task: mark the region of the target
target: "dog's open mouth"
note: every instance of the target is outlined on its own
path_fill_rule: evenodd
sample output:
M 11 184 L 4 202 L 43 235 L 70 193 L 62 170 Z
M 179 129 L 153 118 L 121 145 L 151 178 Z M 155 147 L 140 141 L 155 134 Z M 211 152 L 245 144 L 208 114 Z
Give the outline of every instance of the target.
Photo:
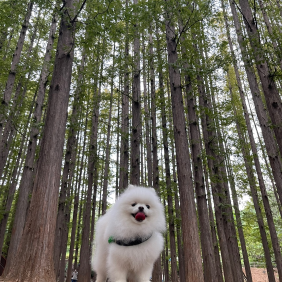
M 141 211 L 138 212 L 134 214 L 131 215 L 135 218 L 136 221 L 143 222 L 141 221 L 145 220 L 146 216 L 144 212 L 139 212 Z

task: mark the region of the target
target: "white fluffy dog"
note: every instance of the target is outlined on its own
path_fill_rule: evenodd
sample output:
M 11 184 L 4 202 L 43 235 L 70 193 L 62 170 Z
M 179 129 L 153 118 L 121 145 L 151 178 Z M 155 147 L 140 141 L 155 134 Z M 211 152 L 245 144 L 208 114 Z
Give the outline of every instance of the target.
M 165 222 L 164 209 L 154 189 L 130 185 L 121 195 L 113 206 L 108 210 L 106 214 L 99 219 L 96 226 L 95 245 L 94 243 L 93 255 L 91 264 L 93 269 L 97 274 L 97 278 L 96 282 L 105 282 L 108 277 L 111 282 L 125 282 L 129 279 L 138 282 L 149 282 L 151 277 L 154 263 L 159 256 L 163 248 L 163 237 L 161 233 L 165 231 L 166 226 Z

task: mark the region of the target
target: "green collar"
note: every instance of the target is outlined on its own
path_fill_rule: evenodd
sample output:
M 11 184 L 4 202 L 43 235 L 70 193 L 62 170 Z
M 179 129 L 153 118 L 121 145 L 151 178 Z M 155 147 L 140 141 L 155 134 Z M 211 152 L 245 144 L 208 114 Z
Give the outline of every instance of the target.
M 137 237 L 133 239 L 127 240 L 122 240 L 118 239 L 118 240 L 113 237 L 114 236 L 110 236 L 108 240 L 108 243 L 116 243 L 117 245 L 124 246 L 133 246 L 138 245 L 146 241 L 151 238 L 152 234 L 150 236 L 145 238 Z

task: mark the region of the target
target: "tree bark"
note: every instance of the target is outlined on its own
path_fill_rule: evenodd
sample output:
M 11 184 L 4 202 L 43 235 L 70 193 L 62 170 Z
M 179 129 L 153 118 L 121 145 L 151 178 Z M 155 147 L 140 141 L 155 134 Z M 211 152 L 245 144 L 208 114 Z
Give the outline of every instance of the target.
M 242 30 L 234 2 L 229 0 L 230 4 L 234 23 L 236 29 L 237 37 L 240 47 L 244 64 L 252 95 L 257 115 L 260 125 L 265 143 L 266 148 L 272 170 L 276 185 L 280 201 L 280 204 L 282 204 L 282 171 L 281 154 L 279 154 L 279 149 L 275 140 L 272 128 L 269 124 L 269 120 L 268 115 L 265 109 L 260 92 L 259 87 L 253 67 L 249 64 L 248 52 L 247 52 L 242 34 Z
M 204 174 L 203 167 L 201 159 L 202 152 L 201 151 L 201 145 L 199 123 L 198 125 L 199 119 L 196 113 L 196 107 L 195 98 L 193 95 L 192 84 L 190 74 L 184 71 L 185 77 L 185 89 L 187 101 L 188 113 L 188 121 L 189 125 L 191 142 L 192 161 L 194 175 L 195 187 L 197 197 L 198 217 L 199 217 L 202 252 L 204 273 L 204 280 L 212 282 L 218 281 L 215 263 L 215 259 L 214 252 L 212 246 L 212 240 L 209 219 L 206 195 L 206 190 L 204 180 Z M 186 48 L 184 44 L 183 38 L 181 38 L 181 47 L 182 57 L 184 61 L 184 69 L 188 70 L 190 67 L 187 62 L 187 52 Z M 183 26 L 181 18 L 179 19 L 179 27 L 180 31 L 183 30 Z
M 39 125 L 41 121 L 42 115 L 43 104 L 45 95 L 46 88 L 46 84 L 49 73 L 49 63 L 51 59 L 51 52 L 53 48 L 57 23 L 57 16 L 58 15 L 54 14 L 50 28 L 49 37 L 46 49 L 43 65 L 40 76 L 37 96 L 35 108 L 33 116 L 33 121 L 30 133 L 28 148 L 24 165 L 22 177 L 19 189 L 19 195 L 15 215 L 11 239 L 10 243 L 9 250 L 5 268 L 5 272 L 7 273 L 16 254 L 20 239 L 21 238 L 25 222 L 27 208 L 29 202 L 28 197 L 31 190 L 33 184 L 34 170 L 34 161 L 36 152 L 38 136 L 40 129 Z
M 261 168 L 260 163 L 258 158 L 258 154 L 254 138 L 252 131 L 249 115 L 247 111 L 247 107 L 241 81 L 237 64 L 229 32 L 227 19 L 225 18 L 227 29 L 228 39 L 231 52 L 233 59 L 233 64 L 234 68 L 239 92 L 244 113 L 244 117 L 246 122 L 251 147 L 258 178 L 264 206 L 268 223 L 270 233 L 276 261 L 279 277 L 282 277 L 282 259 L 277 235 L 276 231 L 268 198 Z
M 74 4 L 74 0 L 70 0 L 65 2 L 65 6 L 62 12 L 62 17 L 52 81 L 50 88 L 47 115 L 40 151 L 38 163 L 38 167 L 34 183 L 34 187 L 27 219 L 17 254 L 10 270 L 4 277 L 4 281 L 27 281 L 31 282 L 40 281 L 44 282 L 56 280 L 53 263 L 54 244 L 58 198 L 60 179 L 60 175 L 67 115 L 74 49 L 74 33 L 75 23 L 69 20 L 69 15 L 73 15 Z M 29 261 L 29 264 L 23 264 L 22 261 Z
M 282 153 L 282 105 L 281 98 L 272 74 L 271 73 L 267 62 L 265 57 L 264 57 L 262 45 L 260 41 L 260 37 L 256 22 L 253 16 L 251 8 L 247 0 L 240 0 L 239 2 L 242 12 L 246 29 L 248 34 L 250 43 L 255 59 L 256 66 L 261 83 L 267 107 L 272 124 L 273 128 L 279 148 L 281 155 Z
M 98 126 L 100 111 L 99 113 L 100 108 L 101 90 L 102 81 L 101 80 L 103 71 L 104 63 L 104 51 L 106 44 L 106 40 L 107 39 L 103 38 L 102 49 L 100 72 L 99 77 L 100 77 L 99 86 L 95 95 L 93 105 L 92 124 L 90 140 L 89 148 L 88 165 L 88 181 L 85 206 L 83 213 L 83 224 L 81 244 L 80 253 L 80 266 L 78 274 L 78 280 L 81 282 L 89 282 L 91 274 L 90 257 L 91 252 L 90 231 L 91 204 L 92 198 L 93 183 L 97 174 L 97 154 Z M 96 193 L 95 189 L 93 192 Z
M 81 65 L 79 68 L 78 86 L 75 93 L 73 102 L 72 111 L 72 115 L 70 119 L 68 138 L 66 146 L 64 165 L 62 176 L 61 185 L 61 189 L 59 199 L 58 212 L 57 216 L 56 231 L 56 247 L 54 251 L 54 262 L 56 274 L 60 277 L 59 282 L 64 278 L 64 272 L 60 273 L 60 258 L 65 252 L 61 250 L 65 248 L 64 248 L 63 238 L 67 238 L 68 234 L 69 211 L 70 207 L 70 199 L 69 201 L 72 180 L 72 176 L 76 157 L 76 149 L 78 126 L 78 119 L 81 108 L 82 93 L 80 88 L 82 83 L 85 60 L 85 54 L 82 54 L 82 60 Z
M 187 135 L 185 127 L 185 120 L 183 103 L 181 86 L 180 73 L 176 66 L 178 60 L 175 31 L 169 11 L 169 7 L 167 5 L 166 10 L 166 35 L 168 56 L 169 72 L 172 107 L 174 129 L 174 133 L 176 152 L 177 166 L 181 208 L 181 217 L 182 233 L 184 250 L 186 282 L 204 282 L 201 256 L 200 251 L 200 242 L 198 233 L 197 218 L 194 199 L 194 193 L 193 189 L 192 176 L 189 153 Z M 165 5 L 169 4 L 169 1 L 165 1 Z
M 30 21 L 31 14 L 33 7 L 34 2 L 30 1 L 28 4 L 26 15 L 23 23 L 19 38 L 17 44 L 16 49 L 13 55 L 13 58 L 6 85 L 3 96 L 1 100 L 1 104 L 0 125 L 0 143 L 2 143 L 2 130 L 4 126 L 5 120 L 5 113 L 7 112 L 9 103 L 11 99 L 16 75 L 17 71 L 17 67 L 20 61 L 22 51 L 24 44 L 25 38 L 29 24 L 29 19 Z
M 206 153 L 208 157 L 207 159 L 211 183 L 215 214 L 217 229 L 221 252 L 224 275 L 225 280 L 231 282 L 236 282 L 233 277 L 231 258 L 227 244 L 227 240 L 224 228 L 223 208 L 222 197 L 218 195 L 224 195 L 223 190 L 221 183 L 222 182 L 219 170 L 219 164 L 217 153 L 218 148 L 217 141 L 215 134 L 214 121 L 210 117 L 211 111 L 211 107 L 204 89 L 203 83 L 198 76 L 199 103 L 202 110 L 201 119 L 202 128 L 205 147 Z
M 85 151 L 86 141 L 86 136 L 88 119 L 86 115 L 84 134 L 83 133 L 84 138 L 82 151 L 81 156 L 80 167 L 78 179 L 75 192 L 74 195 L 74 201 L 73 214 L 71 232 L 71 239 L 69 253 L 68 265 L 67 276 L 66 281 L 70 281 L 72 273 L 73 257 L 75 241 L 76 237 L 76 233 L 78 217 L 79 198 L 82 179 L 82 173 L 84 162 Z
M 170 136 L 170 145 L 172 149 L 171 152 L 172 156 L 171 158 L 172 166 L 172 170 L 173 180 L 172 187 L 174 194 L 175 216 L 176 214 L 176 228 L 177 248 L 178 252 L 179 270 L 179 274 L 180 282 L 184 282 L 186 278 L 185 277 L 185 267 L 184 256 L 183 243 L 181 231 L 181 215 L 179 201 L 179 195 L 177 189 L 177 182 L 176 165 L 175 160 L 176 162 L 175 151 L 175 146 L 174 141 L 172 136 Z M 172 111 L 171 107 L 169 107 L 169 116 L 168 114 L 170 129 L 169 127 L 170 132 L 173 132 Z M 169 85 L 169 82 L 167 79 L 167 85 L 168 93 L 170 89 Z M 171 106 L 171 100 L 169 94 L 168 96 L 168 101 Z
M 247 282 L 253 282 L 252 278 L 251 269 L 248 256 L 247 248 L 242 226 L 243 226 L 240 213 L 239 204 L 234 178 L 234 174 L 232 172 L 232 168 L 230 163 L 229 165 L 229 156 L 226 157 L 228 173 L 228 175 L 230 179 L 230 185 L 232 193 L 232 199 L 234 206 L 235 214 L 236 218 L 237 228 L 241 246 L 242 253 L 244 261 L 245 271 Z
M 12 105 L 9 110 L 10 113 L 5 125 L 2 136 L 0 138 L 1 139 L 0 146 L 0 176 L 2 175 L 4 167 L 7 161 L 8 155 L 10 150 L 10 146 L 13 139 L 14 139 L 15 129 L 16 126 L 14 124 L 16 119 L 19 118 L 19 114 L 22 106 L 27 89 L 26 85 L 29 80 L 31 75 L 31 69 L 28 73 L 28 76 L 25 83 L 25 88 L 23 86 L 25 79 L 25 74 L 27 69 L 27 65 L 25 64 L 22 69 L 22 73 L 19 79 L 16 89 Z M 34 43 L 37 33 L 40 15 L 40 12 L 37 17 L 36 22 L 31 35 L 29 46 L 26 57 L 26 60 L 29 61 L 34 49 Z M 34 62 L 34 56 L 31 61 Z M 4 111 L 5 113 L 5 108 Z
M 171 181 L 170 163 L 169 150 L 169 143 L 168 145 L 169 135 L 167 125 L 166 107 L 165 102 L 166 101 L 164 93 L 164 82 L 163 67 L 163 63 L 161 55 L 161 51 L 159 34 L 158 25 L 156 31 L 157 51 L 158 65 L 157 69 L 159 81 L 159 100 L 161 104 L 161 112 L 163 143 L 164 153 L 165 171 L 165 175 L 167 195 L 168 210 L 169 238 L 170 245 L 171 267 L 171 276 L 170 281 L 178 281 L 177 266 L 177 257 L 176 248 L 174 215 L 173 198 L 174 193 L 173 188 Z
M 125 63 L 124 70 L 125 68 L 124 75 L 124 89 L 122 97 L 122 112 L 121 137 L 120 160 L 120 172 L 119 193 L 128 186 L 128 175 L 129 147 L 129 143 L 128 139 L 129 131 L 129 68 L 128 64 L 129 56 L 129 50 L 128 27 L 128 23 L 126 22 L 125 45 Z M 128 9 L 128 0 L 126 0 L 126 9 Z
M 218 278 L 218 282 L 223 282 L 223 275 L 221 261 L 219 247 L 218 243 L 216 226 L 214 218 L 214 212 L 212 207 L 211 198 L 210 192 L 208 190 L 208 203 L 209 213 L 209 217 L 211 228 L 212 239 L 214 252 L 215 256 L 216 270 Z M 204 168 L 206 180 L 206 187 L 209 187 L 208 178 L 208 173 L 205 167 Z
M 171 182 L 170 164 L 168 138 L 167 120 L 165 110 L 165 102 L 163 82 L 162 65 L 159 68 L 159 82 L 160 86 L 159 90 L 161 105 L 162 123 L 163 143 L 164 149 L 164 153 L 165 169 L 166 173 L 165 177 L 166 181 L 167 199 L 168 206 L 169 230 L 170 247 L 171 261 L 171 281 L 178 281 L 177 268 L 176 250 L 175 233 L 174 215 L 173 200 L 173 190 Z
M 156 116 L 156 101 L 155 80 L 155 76 L 154 65 L 153 54 L 154 56 L 153 49 L 153 45 L 152 34 L 150 34 L 149 43 L 149 51 L 150 57 L 149 61 L 150 75 L 150 79 L 151 101 L 151 109 L 152 131 L 152 139 L 153 159 L 152 166 L 153 180 L 152 178 L 153 182 L 152 181 L 153 186 L 159 195 L 160 189 L 159 184 L 159 180 L 158 157 L 157 135 Z M 155 282 L 161 282 L 162 280 L 161 261 L 161 257 L 159 257 L 157 261 L 155 263 L 152 277 Z
M 145 45 L 143 40 L 143 83 L 144 91 L 143 89 L 144 94 L 144 98 L 145 122 L 145 128 L 146 152 L 147 176 L 148 180 L 147 181 L 147 186 L 152 187 L 153 183 L 152 176 L 153 178 L 152 163 L 152 144 L 150 141 L 150 120 L 151 120 L 150 116 L 150 112 L 148 108 L 149 100 L 147 92 L 147 81 L 146 76 L 147 78 L 147 72 L 145 56 Z
M 140 39 L 139 26 L 136 22 L 134 25 L 134 45 L 133 49 L 134 57 L 133 78 L 132 93 L 132 126 L 131 149 L 131 169 L 130 178 L 131 184 L 135 185 L 139 185 L 140 181 L 140 150 L 141 128 L 141 112 L 140 79 Z M 134 5 L 137 10 L 138 0 L 134 0 Z M 135 16 L 138 14 L 136 12 Z
M 102 214 L 105 214 L 107 209 L 107 204 L 108 188 L 108 184 L 110 156 L 110 152 L 111 144 L 110 146 L 111 132 L 112 109 L 113 97 L 113 92 L 114 74 L 112 74 L 111 83 L 110 103 L 107 130 L 106 150 L 105 159 L 104 177 L 103 186 L 102 208 Z M 115 44 L 114 42 L 114 47 L 113 64 L 112 67 L 114 71 L 115 65 Z
M 261 210 L 259 203 L 259 198 L 257 192 L 256 185 L 256 181 L 252 166 L 252 159 L 250 155 L 246 146 L 246 144 L 242 131 L 238 123 L 238 121 L 236 124 L 239 137 L 242 143 L 242 152 L 244 157 L 245 165 L 246 169 L 251 190 L 251 192 L 257 219 L 260 231 L 265 257 L 267 270 L 268 274 L 268 278 L 270 282 L 275 282 L 275 279 L 273 270 L 273 266 L 271 260 L 270 252 L 267 240 L 263 218 Z M 233 103 L 233 107 L 234 111 L 236 117 L 237 113 Z M 232 96 L 232 89 L 231 85 L 229 85 L 231 94 Z
M 22 138 L 19 150 L 17 156 L 16 160 L 11 177 L 11 184 L 9 185 L 9 189 L 7 197 L 5 200 L 5 205 L 4 214 L 2 219 L 0 223 L 0 254 L 2 254 L 3 245 L 5 236 L 8 219 L 10 215 L 12 204 L 14 199 L 14 195 L 16 190 L 17 182 L 17 176 L 22 168 L 21 164 L 20 163 L 22 156 L 22 152 L 25 151 L 25 143 L 26 133 L 22 135 Z M 29 116 L 28 122 L 27 125 L 29 123 L 30 119 L 30 114 Z

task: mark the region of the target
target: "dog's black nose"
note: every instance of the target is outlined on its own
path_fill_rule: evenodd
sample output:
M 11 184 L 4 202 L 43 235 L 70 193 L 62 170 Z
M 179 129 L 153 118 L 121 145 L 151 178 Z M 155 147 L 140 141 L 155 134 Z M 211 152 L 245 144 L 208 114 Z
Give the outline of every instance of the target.
M 144 209 L 144 207 L 140 206 L 139 207 L 139 211 L 143 211 Z

